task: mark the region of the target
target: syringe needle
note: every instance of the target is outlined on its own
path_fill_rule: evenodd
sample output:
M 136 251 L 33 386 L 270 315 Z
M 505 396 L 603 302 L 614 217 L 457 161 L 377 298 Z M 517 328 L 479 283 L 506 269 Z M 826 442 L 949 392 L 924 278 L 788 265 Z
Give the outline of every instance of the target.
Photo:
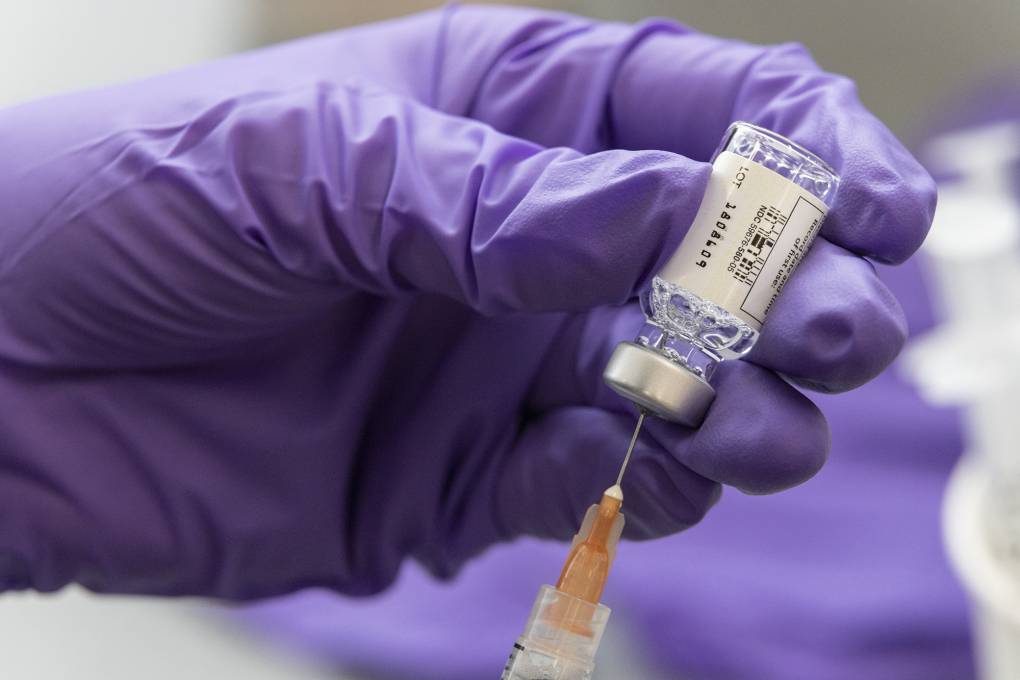
M 624 459 L 616 481 L 616 486 L 620 486 L 635 446 L 647 412 L 642 409 L 641 411 L 634 430 Z

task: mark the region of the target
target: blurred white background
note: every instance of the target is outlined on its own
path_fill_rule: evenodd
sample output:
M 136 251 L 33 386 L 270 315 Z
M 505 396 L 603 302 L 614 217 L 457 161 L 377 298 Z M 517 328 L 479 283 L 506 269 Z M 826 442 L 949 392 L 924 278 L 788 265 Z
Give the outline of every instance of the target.
M 204 679 L 287 680 L 346 680 L 322 667 L 252 638 L 239 629 L 226 626 L 213 609 L 194 602 L 127 597 L 97 597 L 74 587 L 55 595 L 11 594 L 0 596 L 0 676 L 6 680 L 192 680 Z
M 635 0 L 624 4 L 608 0 L 572 0 L 542 4 L 607 18 L 631 20 L 654 14 L 671 16 L 702 29 L 759 42 L 804 41 L 824 67 L 849 74 L 859 82 L 864 100 L 901 135 L 948 93 L 996 67 L 1020 59 L 1014 48 L 1020 17 L 1020 1 L 996 0 L 968 3 L 945 0 L 860 0 L 856 2 L 797 0 L 751 3 L 742 0 Z M 417 0 L 378 0 L 370 4 L 319 0 L 115 0 L 0 0 L 0 105 L 72 89 L 94 86 L 180 67 L 264 43 L 369 20 L 402 14 L 436 4 Z M 252 680 L 340 678 L 224 626 L 211 611 L 193 602 L 119 598 L 99 599 L 72 589 L 56 596 L 0 595 L 0 677 L 15 680 L 148 680 L 231 677 Z
M 0 105 L 70 89 L 90 87 L 160 72 L 234 52 L 251 45 L 259 34 L 257 4 L 244 0 L 167 0 L 139 2 L 130 0 L 42 0 L 35 2 L 0 0 L 0 92 Z

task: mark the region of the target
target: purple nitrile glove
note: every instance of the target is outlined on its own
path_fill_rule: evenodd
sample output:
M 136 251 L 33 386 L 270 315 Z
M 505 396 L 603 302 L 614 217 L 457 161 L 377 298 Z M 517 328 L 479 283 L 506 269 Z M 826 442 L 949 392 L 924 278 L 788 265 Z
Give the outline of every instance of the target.
M 779 490 L 809 478 L 824 461 L 829 431 L 817 408 L 776 373 L 825 391 L 847 390 L 876 375 L 895 355 L 904 339 L 903 313 L 862 255 L 894 263 L 910 255 L 926 233 L 934 201 L 932 181 L 882 125 L 861 107 L 848 80 L 822 73 L 799 47 L 761 48 L 707 37 L 660 20 L 633 27 L 532 10 L 453 7 L 404 20 L 323 36 L 123 86 L 64 96 L 0 111 L 0 407 L 0 587 L 53 589 L 73 581 L 104 591 L 257 597 L 317 584 L 353 594 L 385 588 L 409 555 L 444 576 L 487 546 L 523 533 L 567 538 L 617 468 L 633 424 L 630 407 L 601 385 L 600 373 L 615 341 L 633 336 L 641 317 L 628 301 L 674 250 L 696 210 L 710 169 L 704 162 L 730 120 L 747 119 L 788 135 L 833 163 L 845 180 L 823 235 L 778 302 L 750 361 L 729 363 L 719 370 L 716 401 L 698 431 L 654 422 L 627 478 L 629 537 L 651 537 L 681 530 L 701 518 L 726 482 L 753 493 Z

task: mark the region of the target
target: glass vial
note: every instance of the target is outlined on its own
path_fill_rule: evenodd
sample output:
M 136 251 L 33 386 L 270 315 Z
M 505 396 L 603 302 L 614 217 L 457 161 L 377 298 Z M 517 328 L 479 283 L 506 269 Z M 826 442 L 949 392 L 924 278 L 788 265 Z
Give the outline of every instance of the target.
M 609 386 L 641 407 L 663 418 L 693 426 L 699 425 L 715 394 L 708 382 L 720 360 L 742 357 L 750 350 L 777 296 L 808 250 L 834 200 L 840 177 L 823 160 L 781 135 L 748 123 L 732 123 L 713 159 L 712 174 L 698 212 L 684 240 L 640 299 L 647 319 L 634 343 L 620 343 L 610 360 L 604 376 Z

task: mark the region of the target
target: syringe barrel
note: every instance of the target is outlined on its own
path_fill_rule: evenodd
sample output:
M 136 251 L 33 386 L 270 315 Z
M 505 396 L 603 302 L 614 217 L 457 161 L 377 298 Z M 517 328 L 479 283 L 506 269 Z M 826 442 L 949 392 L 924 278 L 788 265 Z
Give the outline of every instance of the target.
M 601 604 L 595 605 L 562 592 L 546 584 L 540 590 L 524 632 L 515 645 L 502 676 L 502 680 L 590 680 L 594 669 L 594 658 L 609 618 L 610 609 Z

